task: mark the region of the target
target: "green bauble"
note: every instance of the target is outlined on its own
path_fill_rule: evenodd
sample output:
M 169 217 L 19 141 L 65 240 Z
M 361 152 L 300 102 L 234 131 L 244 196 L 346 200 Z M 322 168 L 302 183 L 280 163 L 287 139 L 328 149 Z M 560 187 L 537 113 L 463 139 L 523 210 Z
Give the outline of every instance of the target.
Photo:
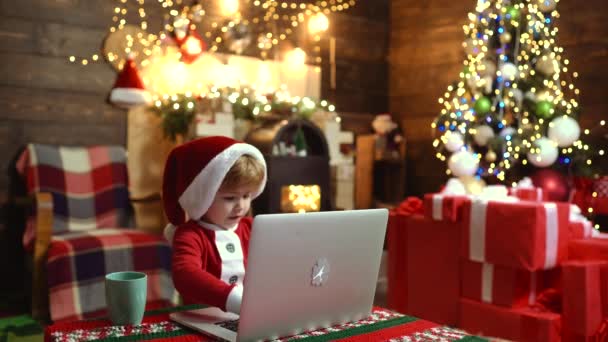
M 488 97 L 482 96 L 484 97 L 481 97 L 475 102 L 474 109 L 477 114 L 483 115 L 489 112 L 491 108 L 491 101 Z
M 508 16 L 509 15 L 512 21 L 518 21 L 520 17 L 520 9 L 514 6 L 507 6 L 506 11 Z
M 465 66 L 467 65 L 464 66 L 462 71 L 464 75 L 466 75 L 470 74 L 470 70 L 469 66 Z
M 552 102 L 544 100 L 543 101 L 539 101 L 536 105 L 536 116 L 540 118 L 546 119 L 550 118 L 553 114 L 553 106 Z

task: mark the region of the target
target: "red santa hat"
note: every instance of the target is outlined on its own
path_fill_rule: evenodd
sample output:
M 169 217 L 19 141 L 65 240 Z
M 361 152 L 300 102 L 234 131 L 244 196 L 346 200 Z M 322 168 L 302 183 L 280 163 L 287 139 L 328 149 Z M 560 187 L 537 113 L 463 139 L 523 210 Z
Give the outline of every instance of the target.
M 109 97 L 109 102 L 122 107 L 130 107 L 151 102 L 151 96 L 145 89 L 144 83 L 140 77 L 136 64 L 130 56 L 126 61 L 122 69 L 119 73 Z
M 165 230 L 165 237 L 172 243 L 175 227 L 186 222 L 187 218 L 198 219 L 204 215 L 211 205 L 226 175 L 237 160 L 244 155 L 250 155 L 260 162 L 266 170 L 266 164 L 262 153 L 254 146 L 223 136 L 213 136 L 197 139 L 174 148 L 169 155 L 165 167 L 163 178 L 163 204 L 166 215 L 170 223 Z M 267 175 L 264 171 L 264 178 L 252 196 L 254 198 L 260 195 L 266 184 Z

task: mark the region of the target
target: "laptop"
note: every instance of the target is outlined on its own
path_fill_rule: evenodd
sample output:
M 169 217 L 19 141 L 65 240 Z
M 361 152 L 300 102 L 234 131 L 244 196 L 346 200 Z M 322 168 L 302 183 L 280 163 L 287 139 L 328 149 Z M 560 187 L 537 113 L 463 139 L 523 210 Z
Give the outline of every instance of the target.
M 270 340 L 359 320 L 371 314 L 389 212 L 385 209 L 320 212 L 297 214 L 268 214 L 256 216 L 253 222 L 240 316 L 214 308 L 208 308 L 170 314 L 171 319 L 205 334 L 228 341 L 247 341 Z

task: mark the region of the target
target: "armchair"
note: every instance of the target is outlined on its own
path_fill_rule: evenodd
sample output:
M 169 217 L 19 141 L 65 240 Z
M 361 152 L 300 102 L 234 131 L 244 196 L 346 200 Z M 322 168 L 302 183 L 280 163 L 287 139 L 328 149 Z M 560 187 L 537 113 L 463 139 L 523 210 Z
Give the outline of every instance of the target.
M 73 147 L 29 144 L 16 161 L 16 167 L 23 180 L 33 211 L 28 215 L 23 240 L 24 245 L 32 258 L 32 315 L 37 318 L 49 318 L 54 322 L 92 318 L 106 314 L 104 281 L 106 273 L 129 270 L 144 272 L 148 275 L 148 309 L 170 305 L 175 295 L 170 273 L 171 248 L 161 235 L 130 228 L 131 214 L 125 149 L 120 146 Z M 150 200 L 160 200 L 158 195 Z

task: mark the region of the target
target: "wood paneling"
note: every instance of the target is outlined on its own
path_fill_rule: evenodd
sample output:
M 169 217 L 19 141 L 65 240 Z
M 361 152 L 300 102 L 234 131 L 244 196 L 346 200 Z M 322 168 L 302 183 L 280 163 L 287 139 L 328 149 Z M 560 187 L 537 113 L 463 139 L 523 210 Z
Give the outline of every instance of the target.
M 389 64 L 389 110 L 403 122 L 408 142 L 408 193 L 417 195 L 436 190 L 445 180 L 445 164 L 435 159 L 430 124 L 441 108 L 437 101 L 449 84 L 457 80 L 464 56 L 461 45 L 464 38 L 461 27 L 468 22 L 467 13 L 474 10 L 476 1 L 472 0 L 392 0 L 391 5 Z M 570 68 L 578 72 L 580 76 L 575 83 L 581 90 L 580 103 L 584 109 L 581 123 L 583 127 L 591 127 L 608 114 L 608 101 L 605 84 L 608 77 L 608 2 L 601 0 L 586 1 L 584 5 L 574 0 L 561 0 L 558 6 L 561 16 L 557 23 L 559 28 L 558 43 L 565 48 L 565 56 L 571 60 Z
M 110 66 L 103 62 L 90 64 L 85 67 L 67 62 L 67 57 L 72 55 L 85 57 L 99 52 L 112 19 L 115 2 L 104 0 L 22 0 L 18 1 L 0 0 L 0 117 L 0 166 L 4 171 L 20 146 L 30 142 L 51 143 L 72 145 L 104 143 L 126 144 L 126 112 L 108 105 L 105 101 L 116 75 Z M 322 97 L 333 101 L 339 111 L 352 113 L 348 117 L 358 118 L 357 113 L 375 113 L 388 111 L 388 73 L 387 64 L 389 28 L 389 0 L 361 1 L 349 11 L 331 14 L 330 30 L 320 43 L 323 58 Z M 150 31 L 158 31 L 162 22 L 159 1 L 148 0 L 144 3 Z M 329 35 L 336 38 L 336 65 L 337 89 L 329 89 Z M 216 1 L 206 1 L 207 15 L 204 25 L 221 20 Z M 137 1 L 128 1 L 127 21 L 137 23 Z M 5 171 L 0 177 L 0 204 L 5 201 L 8 181 Z M 355 119 L 351 125 L 364 132 L 363 122 L 370 123 L 368 115 L 361 120 Z

